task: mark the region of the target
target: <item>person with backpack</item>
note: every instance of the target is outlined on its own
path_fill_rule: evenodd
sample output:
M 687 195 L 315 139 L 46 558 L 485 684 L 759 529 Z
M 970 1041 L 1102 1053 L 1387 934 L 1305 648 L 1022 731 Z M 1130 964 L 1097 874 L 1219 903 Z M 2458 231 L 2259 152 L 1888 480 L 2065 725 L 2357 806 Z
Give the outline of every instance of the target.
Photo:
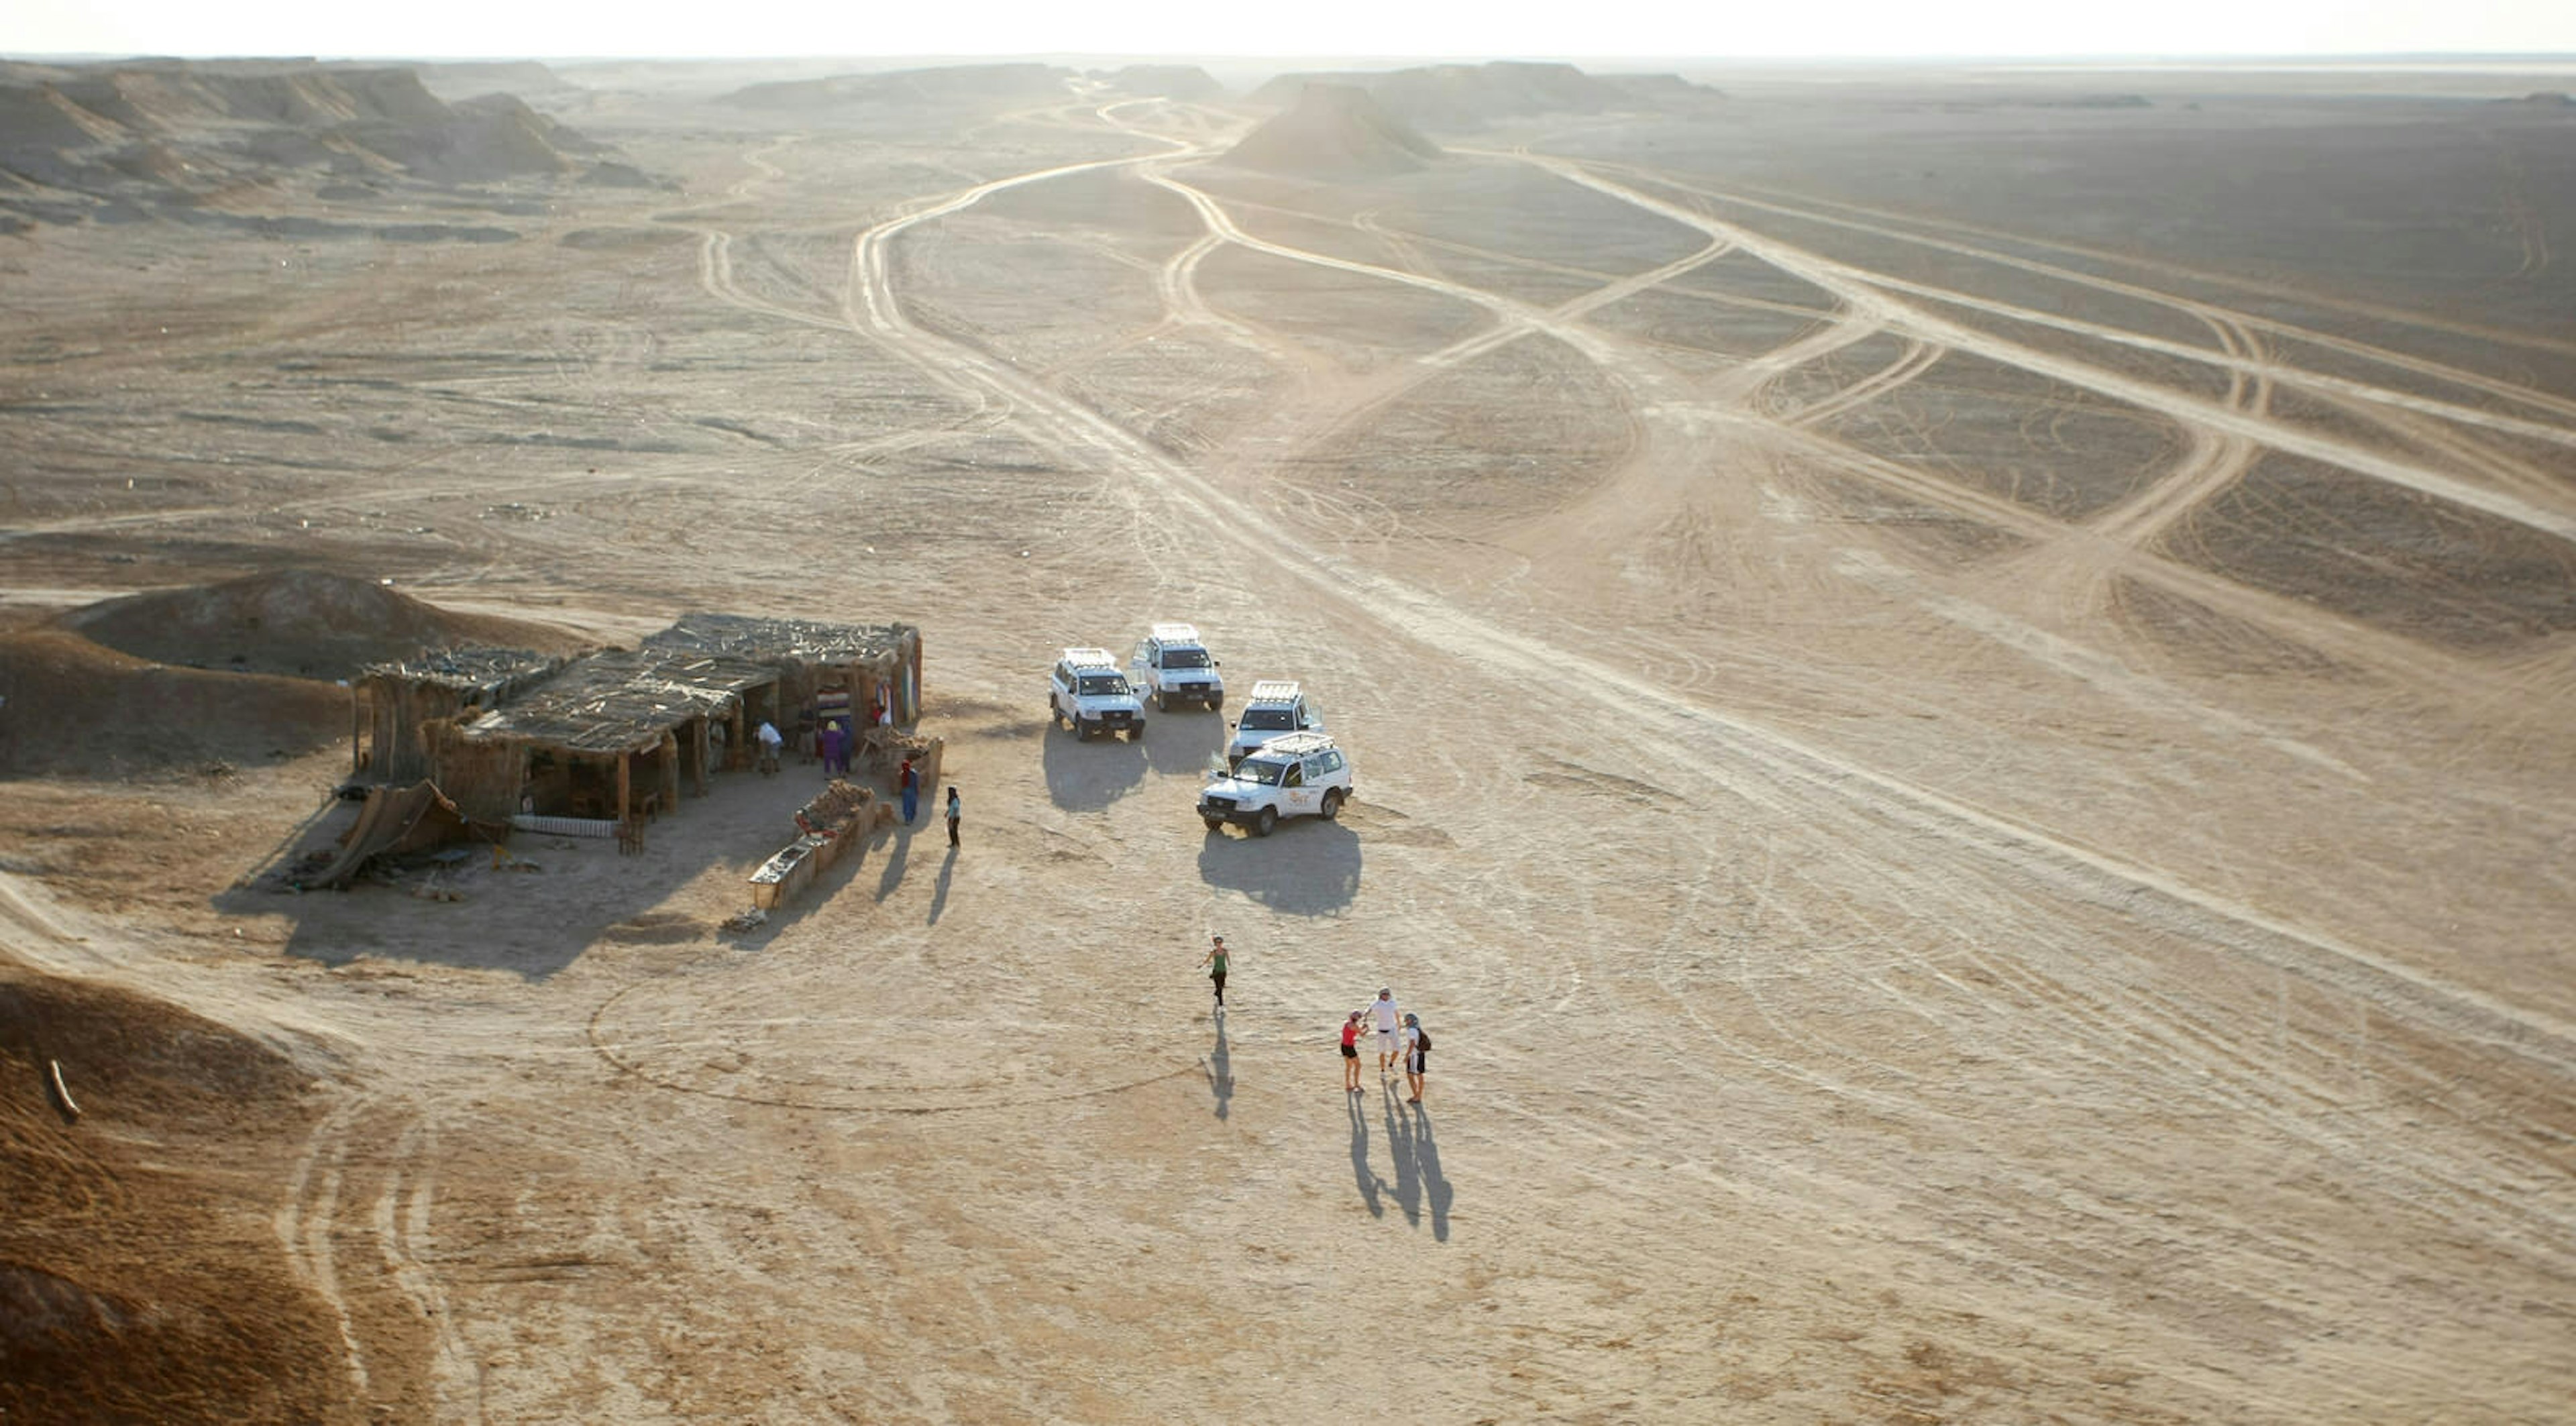
M 1405 1016 L 1405 1075 L 1410 1093 L 1408 1103 L 1420 1105 L 1431 1040 L 1426 1031 L 1420 1027 L 1417 1015 L 1408 1012 Z

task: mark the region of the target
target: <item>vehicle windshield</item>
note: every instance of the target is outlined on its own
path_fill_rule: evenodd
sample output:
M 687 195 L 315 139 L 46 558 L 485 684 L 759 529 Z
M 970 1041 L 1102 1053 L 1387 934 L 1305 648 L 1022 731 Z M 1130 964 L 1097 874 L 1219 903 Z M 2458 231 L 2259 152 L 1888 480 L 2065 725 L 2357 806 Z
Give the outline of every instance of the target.
M 1255 708 L 1246 708 L 1240 720 L 1239 727 L 1246 730 L 1265 731 L 1288 731 L 1294 728 L 1293 714 L 1286 708 Z
M 1175 648 L 1164 650 L 1162 666 L 1167 669 L 1196 669 L 1208 667 L 1211 660 L 1204 649 Z
M 1275 786 L 1279 784 L 1283 771 L 1283 765 L 1278 763 L 1249 759 L 1236 766 L 1235 775 L 1240 780 L 1266 786 Z
M 1130 690 L 1127 681 L 1123 676 L 1112 673 L 1084 673 L 1077 678 L 1078 692 L 1085 695 L 1126 695 Z

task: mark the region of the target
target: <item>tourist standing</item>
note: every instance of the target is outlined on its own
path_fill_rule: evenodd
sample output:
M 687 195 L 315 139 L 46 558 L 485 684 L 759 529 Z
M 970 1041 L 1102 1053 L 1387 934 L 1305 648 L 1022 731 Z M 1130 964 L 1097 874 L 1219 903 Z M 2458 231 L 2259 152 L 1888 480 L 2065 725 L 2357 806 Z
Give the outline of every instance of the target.
M 1212 936 L 1212 947 L 1200 963 L 1203 968 L 1208 969 L 1213 985 L 1216 1009 L 1224 1009 L 1224 993 L 1229 961 L 1223 936 Z
M 960 846 L 960 831 L 962 816 L 962 805 L 958 789 L 952 784 L 947 790 L 946 819 L 949 845 L 953 848 Z
M 920 777 L 911 760 L 907 758 L 901 762 L 899 774 L 903 821 L 907 826 L 916 820 L 919 799 Z
M 1344 1064 L 1345 1089 L 1350 1093 L 1362 1093 L 1358 1053 L 1356 1042 L 1362 1029 L 1363 1011 L 1355 1010 L 1350 1012 L 1341 1030 L 1340 1049 Z
M 1408 1103 L 1420 1105 L 1431 1040 L 1426 1031 L 1422 1030 L 1415 1014 L 1409 1013 L 1405 1015 L 1405 1073 L 1409 1091 Z
M 1381 1076 L 1390 1072 L 1398 1061 L 1398 1032 L 1401 1021 L 1398 1007 L 1392 999 L 1391 988 L 1381 988 L 1376 1001 L 1367 1009 L 1374 1015 L 1376 1023 L 1376 1046 Z

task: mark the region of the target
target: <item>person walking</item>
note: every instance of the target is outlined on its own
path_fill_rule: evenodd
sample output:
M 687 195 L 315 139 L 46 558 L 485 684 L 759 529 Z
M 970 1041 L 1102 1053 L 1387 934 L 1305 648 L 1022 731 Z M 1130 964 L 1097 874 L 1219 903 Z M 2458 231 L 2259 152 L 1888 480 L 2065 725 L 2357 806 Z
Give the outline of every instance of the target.
M 778 773 L 780 753 L 783 746 L 783 737 L 771 721 L 763 720 L 757 730 L 756 737 L 759 744 L 759 769 L 764 775 Z
M 1422 1030 L 1415 1014 L 1408 1013 L 1404 1016 L 1405 1028 L 1405 1074 L 1409 1091 L 1408 1103 L 1420 1105 L 1431 1040 L 1426 1031 Z
M 1367 1008 L 1374 1015 L 1376 1023 L 1376 1045 L 1381 1076 L 1389 1074 L 1398 1061 L 1398 1034 L 1400 1015 L 1389 988 L 1382 988 L 1375 1002 Z
M 1340 1051 L 1343 1058 L 1345 1086 L 1347 1092 L 1356 1094 L 1362 1092 L 1357 1039 L 1362 1029 L 1363 1011 L 1355 1010 L 1350 1012 L 1341 1030 Z
M 903 821 L 907 826 L 916 820 L 919 798 L 920 777 L 911 760 L 907 758 L 901 762 L 899 776 Z
M 962 818 L 962 805 L 958 789 L 952 784 L 948 787 L 945 811 L 949 845 L 953 848 L 960 846 L 960 830 Z
M 1216 1008 L 1221 1011 L 1224 1007 L 1224 992 L 1228 969 L 1228 955 L 1223 936 L 1212 936 L 1212 946 L 1199 965 L 1208 969 L 1213 985 Z

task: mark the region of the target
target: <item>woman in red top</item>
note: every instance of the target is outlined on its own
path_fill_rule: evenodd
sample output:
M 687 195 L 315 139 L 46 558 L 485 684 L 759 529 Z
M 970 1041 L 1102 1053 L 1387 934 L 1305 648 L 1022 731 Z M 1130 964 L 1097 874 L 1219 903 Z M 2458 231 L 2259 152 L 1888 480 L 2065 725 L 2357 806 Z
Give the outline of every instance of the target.
M 1341 1030 L 1341 1054 L 1344 1060 L 1346 1092 L 1361 1093 L 1359 1058 L 1356 1043 L 1362 1028 L 1362 1011 L 1352 1011 Z

